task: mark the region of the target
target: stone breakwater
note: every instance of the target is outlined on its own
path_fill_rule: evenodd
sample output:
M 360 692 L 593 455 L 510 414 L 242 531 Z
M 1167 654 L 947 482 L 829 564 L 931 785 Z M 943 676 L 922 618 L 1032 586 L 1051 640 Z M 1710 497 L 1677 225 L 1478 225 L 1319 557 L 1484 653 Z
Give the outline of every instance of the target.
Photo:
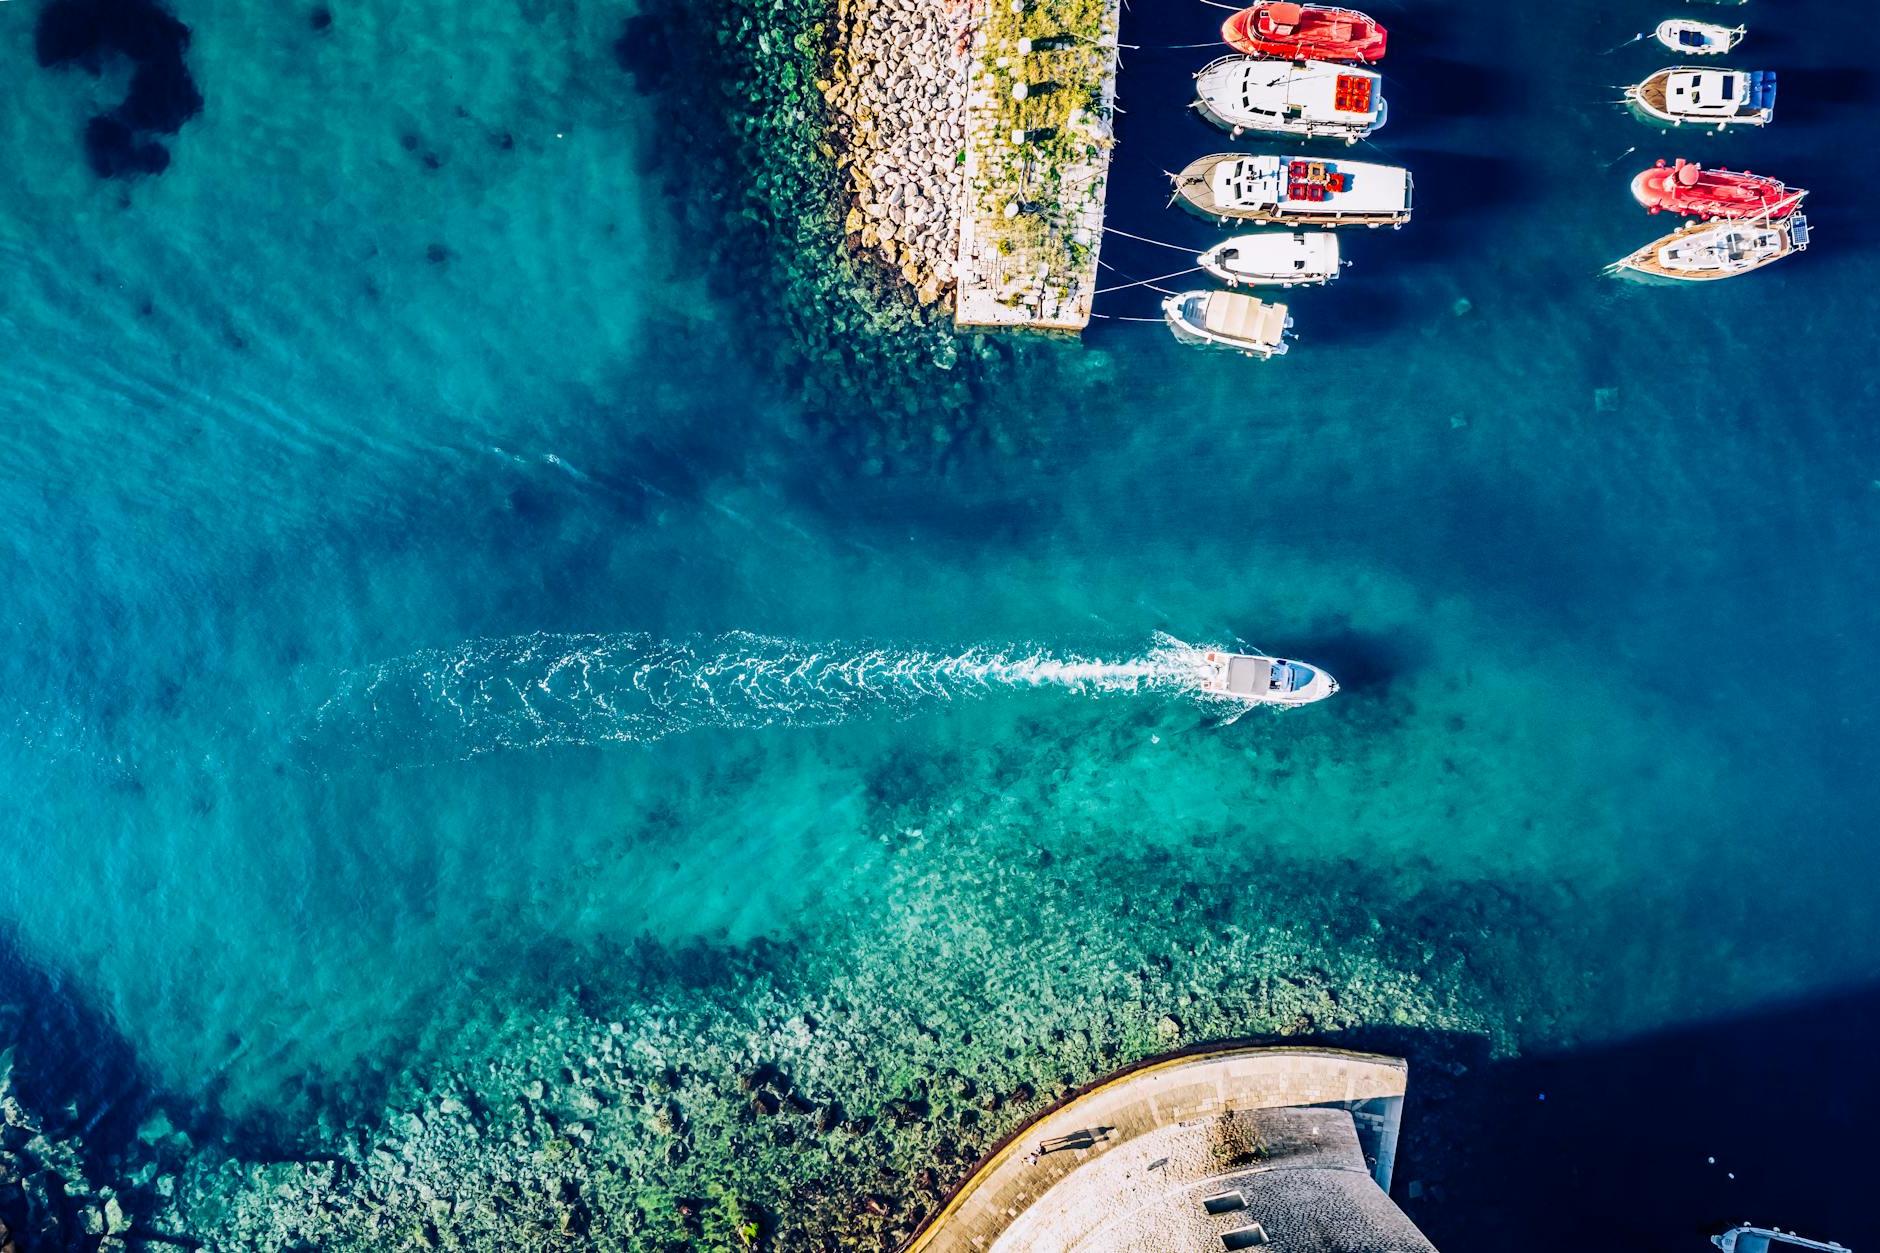
M 967 128 L 967 83 L 973 7 L 970 0 L 840 0 L 832 80 L 818 84 L 833 113 L 840 146 L 836 159 L 852 201 L 843 226 L 852 245 L 874 254 L 900 274 L 925 306 L 949 297 L 955 288 Z

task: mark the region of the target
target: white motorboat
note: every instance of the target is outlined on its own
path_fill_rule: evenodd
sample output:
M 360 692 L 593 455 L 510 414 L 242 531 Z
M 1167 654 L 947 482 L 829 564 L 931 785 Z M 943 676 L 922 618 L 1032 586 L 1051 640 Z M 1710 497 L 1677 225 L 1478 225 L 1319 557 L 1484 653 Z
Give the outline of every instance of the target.
M 1711 1243 L 1724 1253 L 1850 1253 L 1847 1248 L 1837 1242 L 1820 1242 L 1770 1228 L 1763 1228 L 1744 1224 L 1732 1228 L 1711 1238 Z
M 1808 248 L 1809 230 L 1805 217 L 1797 211 L 1779 219 L 1722 220 L 1691 223 L 1651 243 L 1608 267 L 1611 272 L 1630 271 L 1653 277 L 1685 281 L 1711 281 L 1748 273 Z
M 1751 71 L 1680 66 L 1659 70 L 1640 83 L 1626 89 L 1625 99 L 1647 117 L 1676 126 L 1688 122 L 1724 129 L 1733 125 L 1763 126 L 1773 121 L 1778 79 L 1774 71 Z
M 1721 24 L 1682 18 L 1673 18 L 1660 22 L 1655 31 L 1655 37 L 1665 47 L 1681 54 L 1695 56 L 1720 55 L 1733 49 L 1746 34 L 1746 26 L 1727 27 Z
M 1338 277 L 1343 268 L 1337 236 L 1329 231 L 1270 232 L 1236 235 L 1215 245 L 1197 258 L 1200 268 L 1231 287 L 1246 285 L 1287 287 L 1324 284 Z
M 1286 341 L 1293 324 L 1286 305 L 1238 293 L 1219 291 L 1191 291 L 1170 295 L 1163 303 L 1165 317 L 1176 339 L 1182 343 L 1228 347 L 1249 356 L 1264 359 L 1285 354 L 1290 349 Z
M 1252 704 L 1299 706 L 1325 699 L 1340 690 L 1336 680 L 1323 670 L 1296 661 L 1254 654 L 1240 654 L 1208 649 L 1200 656 L 1198 681 L 1202 692 Z
M 1380 76 L 1374 71 L 1319 61 L 1290 61 L 1231 55 L 1215 59 L 1196 74 L 1198 98 L 1192 106 L 1211 122 L 1238 137 L 1249 129 L 1312 138 L 1340 138 L 1351 145 L 1385 125 L 1387 113 Z
M 1177 198 L 1191 211 L 1222 224 L 1235 220 L 1293 225 L 1400 225 L 1411 217 L 1413 185 L 1408 169 L 1371 163 L 1226 152 L 1200 157 L 1173 176 Z

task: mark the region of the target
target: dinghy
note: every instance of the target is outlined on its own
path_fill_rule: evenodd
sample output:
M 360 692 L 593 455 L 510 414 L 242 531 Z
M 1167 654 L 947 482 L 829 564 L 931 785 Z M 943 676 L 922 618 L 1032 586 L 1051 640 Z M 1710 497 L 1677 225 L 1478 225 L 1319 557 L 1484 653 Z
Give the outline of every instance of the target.
M 1672 18 L 1662 22 L 1656 27 L 1655 36 L 1662 45 L 1678 53 L 1695 56 L 1720 55 L 1733 49 L 1746 33 L 1746 27 L 1740 25 L 1733 28 L 1717 24 L 1682 18 Z
M 1341 138 L 1351 145 L 1384 125 L 1388 115 L 1380 76 L 1372 71 L 1313 61 L 1288 62 L 1236 55 L 1215 59 L 1196 74 L 1198 98 L 1193 105 L 1206 119 L 1237 137 L 1249 129 L 1312 138 Z
M 1652 213 L 1667 212 L 1706 219 L 1778 218 L 1793 213 L 1807 193 L 1803 190 L 1791 189 L 1774 177 L 1710 168 L 1679 158 L 1673 165 L 1659 159 L 1654 166 L 1638 174 L 1631 185 L 1634 197 Z
M 1749 273 L 1807 248 L 1809 241 L 1808 223 L 1802 214 L 1795 213 L 1778 220 L 1691 222 L 1608 267 L 1610 272 L 1628 271 L 1652 277 L 1682 281 L 1712 281 Z
M 1323 670 L 1294 661 L 1254 654 L 1230 653 L 1208 649 L 1199 660 L 1198 686 L 1207 693 L 1252 704 L 1299 706 L 1327 698 L 1339 690 L 1337 682 Z
M 1291 60 L 1314 60 L 1373 63 L 1385 56 L 1388 32 L 1371 17 L 1355 10 L 1294 3 L 1261 3 L 1235 13 L 1223 25 L 1223 41 L 1244 54 Z
M 1662 69 L 1626 91 L 1626 100 L 1648 117 L 1677 126 L 1687 122 L 1724 129 L 1732 125 L 1764 126 L 1773 121 L 1777 84 L 1775 71 L 1742 71 L 1682 66 Z
M 1342 269 L 1337 235 L 1324 231 L 1295 232 L 1268 232 L 1240 235 L 1224 240 L 1197 258 L 1200 268 L 1230 286 L 1259 285 L 1287 287 L 1324 284 L 1338 277 Z
M 1169 295 L 1162 308 L 1175 339 L 1186 344 L 1228 347 L 1252 357 L 1267 359 L 1287 353 L 1289 346 L 1285 341 L 1293 323 L 1285 304 L 1263 301 L 1244 294 L 1220 291 L 1191 291 Z
M 1187 209 L 1222 224 L 1235 220 L 1293 225 L 1400 225 L 1411 217 L 1413 185 L 1408 169 L 1369 163 L 1227 152 L 1208 155 L 1188 164 L 1174 179 L 1176 195 Z

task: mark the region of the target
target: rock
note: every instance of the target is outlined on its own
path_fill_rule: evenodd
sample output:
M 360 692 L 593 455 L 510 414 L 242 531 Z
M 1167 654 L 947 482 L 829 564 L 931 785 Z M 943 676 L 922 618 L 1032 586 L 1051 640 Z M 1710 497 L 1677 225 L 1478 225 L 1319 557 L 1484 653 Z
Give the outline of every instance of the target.
M 1157 1029 L 1158 1036 L 1165 1041 L 1174 1041 L 1180 1039 L 1183 1029 L 1181 1022 L 1172 1015 L 1164 1015 L 1158 1020 Z
M 130 1221 L 123 1208 L 121 1203 L 115 1196 L 105 1202 L 103 1209 L 103 1218 L 106 1232 L 114 1235 L 129 1229 Z

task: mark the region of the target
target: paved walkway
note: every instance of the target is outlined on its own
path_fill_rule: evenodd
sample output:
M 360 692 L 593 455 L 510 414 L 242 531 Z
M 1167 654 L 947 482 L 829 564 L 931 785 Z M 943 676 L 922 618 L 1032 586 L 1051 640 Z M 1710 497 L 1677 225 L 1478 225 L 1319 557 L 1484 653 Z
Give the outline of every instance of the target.
M 1083 1219 L 1063 1220 L 1059 1214 L 1097 1214 L 1103 1205 L 1153 1203 L 1159 1190 L 1187 1191 L 1210 1172 L 1205 1157 L 1219 1153 L 1222 1128 L 1236 1122 L 1221 1116 L 1300 1107 L 1349 1111 L 1363 1159 L 1380 1187 L 1388 1191 L 1408 1070 L 1402 1059 L 1334 1050 L 1237 1046 L 1162 1059 L 1102 1081 L 1026 1126 L 989 1157 L 908 1245 L 906 1253 L 981 1253 L 1011 1245 L 1076 1247 Z M 1058 1185 L 1076 1175 L 1070 1186 L 1028 1221 L 1026 1214 Z M 1063 1203 L 1071 1191 L 1096 1203 L 1073 1206 Z

